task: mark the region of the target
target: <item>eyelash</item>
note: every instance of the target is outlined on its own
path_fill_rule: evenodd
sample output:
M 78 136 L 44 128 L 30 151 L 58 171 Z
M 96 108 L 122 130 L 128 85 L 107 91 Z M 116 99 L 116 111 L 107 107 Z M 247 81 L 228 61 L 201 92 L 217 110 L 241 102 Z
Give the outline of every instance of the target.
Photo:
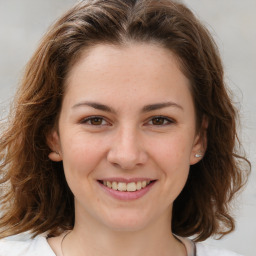
M 158 126 L 166 126 L 172 124 L 176 123 L 175 122 L 174 120 L 164 116 L 155 116 L 149 119 L 150 122 L 154 121 L 152 120 L 160 119 L 164 121 L 164 124 L 154 125 L 155 124 L 151 124 L 149 125 Z
M 104 126 L 107 124 L 103 124 L 95 125 L 91 123 L 92 124 L 88 124 L 90 122 L 91 122 L 96 119 L 100 119 L 102 121 L 106 121 L 104 122 L 108 123 L 105 119 L 104 117 L 100 116 L 91 116 L 87 118 L 82 120 L 80 123 L 82 124 L 86 124 L 93 126 Z M 111 125 L 109 124 L 108 124 L 106 125 Z
M 175 120 L 169 118 L 164 116 L 153 116 L 155 117 L 151 117 L 146 123 L 147 123 L 151 122 L 151 124 L 147 124 L 150 125 L 154 126 L 158 127 L 165 126 L 172 124 L 174 124 L 176 123 Z M 87 118 L 82 120 L 80 123 L 83 124 L 87 124 L 93 126 L 97 126 L 101 127 L 102 126 L 110 126 L 111 124 L 107 121 L 106 121 L 104 117 L 100 116 L 91 116 Z M 160 119 L 165 123 L 161 124 L 156 124 L 154 125 L 153 122 L 152 124 L 153 120 L 157 120 L 155 119 Z M 101 124 L 96 124 L 88 123 L 93 121 L 93 119 L 95 120 L 97 119 L 101 121 Z M 102 122 L 106 122 L 106 124 L 102 124 Z

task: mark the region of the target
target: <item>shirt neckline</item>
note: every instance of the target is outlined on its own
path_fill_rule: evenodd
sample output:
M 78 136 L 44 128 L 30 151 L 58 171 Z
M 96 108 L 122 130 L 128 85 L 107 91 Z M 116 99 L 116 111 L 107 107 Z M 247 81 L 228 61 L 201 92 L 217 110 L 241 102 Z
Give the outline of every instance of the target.
M 185 247 L 187 252 L 187 256 L 196 256 L 196 246 L 194 242 L 187 238 L 182 237 L 178 236 L 175 235 L 175 236 Z
M 178 236 L 175 235 L 175 236 L 185 247 L 187 254 L 187 256 L 196 256 L 196 246 L 194 242 L 187 238 L 182 237 Z M 46 237 L 44 235 L 43 237 L 44 242 L 43 240 L 44 244 L 45 243 L 52 254 L 52 256 L 56 256 L 56 255 L 49 244 Z

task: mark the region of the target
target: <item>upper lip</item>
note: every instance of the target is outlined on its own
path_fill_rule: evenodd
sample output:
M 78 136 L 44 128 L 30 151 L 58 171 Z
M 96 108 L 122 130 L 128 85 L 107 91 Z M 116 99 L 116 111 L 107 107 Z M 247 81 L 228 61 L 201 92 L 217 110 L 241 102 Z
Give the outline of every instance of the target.
M 107 178 L 99 179 L 99 181 L 104 181 L 115 182 L 113 181 L 120 182 L 129 183 L 133 182 L 146 181 L 148 182 L 156 180 L 154 179 L 142 177 L 125 178 L 121 177 L 109 177 L 111 178 Z

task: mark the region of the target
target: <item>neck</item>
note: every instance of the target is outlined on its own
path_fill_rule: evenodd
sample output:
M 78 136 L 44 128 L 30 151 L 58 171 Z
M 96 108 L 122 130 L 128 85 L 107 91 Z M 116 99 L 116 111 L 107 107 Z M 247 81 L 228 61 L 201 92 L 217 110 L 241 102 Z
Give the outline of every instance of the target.
M 106 256 L 115 256 L 119 255 L 126 256 L 131 255 L 136 256 L 143 255 L 154 256 L 158 255 L 167 256 L 184 256 L 186 253 L 184 246 L 172 235 L 170 222 L 166 223 L 165 218 L 161 218 L 152 224 L 138 230 L 121 231 L 111 229 L 92 220 L 88 220 L 83 222 L 80 220 L 76 222 L 73 230 L 65 239 L 63 246 L 64 256 L 81 256 L 85 255 Z

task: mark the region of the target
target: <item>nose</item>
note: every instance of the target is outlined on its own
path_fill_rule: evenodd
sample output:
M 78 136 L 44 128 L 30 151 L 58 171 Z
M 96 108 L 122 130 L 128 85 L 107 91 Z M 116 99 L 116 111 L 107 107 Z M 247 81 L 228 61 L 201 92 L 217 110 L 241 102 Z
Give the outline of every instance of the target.
M 129 129 L 120 129 L 117 133 L 114 139 L 111 143 L 111 145 L 107 156 L 107 160 L 114 165 L 122 169 L 126 170 L 130 170 L 143 165 L 146 163 L 148 157 L 143 144 L 137 131 L 127 128 Z

